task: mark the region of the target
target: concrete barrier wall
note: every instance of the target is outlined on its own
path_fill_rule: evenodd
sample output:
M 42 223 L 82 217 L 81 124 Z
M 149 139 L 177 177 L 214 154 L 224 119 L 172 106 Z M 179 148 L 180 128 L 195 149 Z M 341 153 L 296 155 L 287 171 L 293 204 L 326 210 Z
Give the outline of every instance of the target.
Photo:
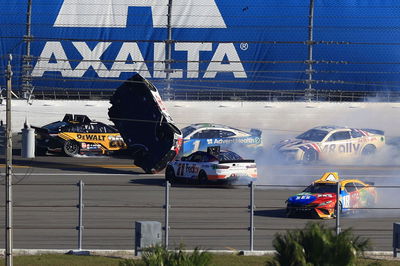
M 400 116 L 400 103 L 368 103 L 301 102 L 204 102 L 170 101 L 165 103 L 169 112 L 180 128 L 192 123 L 207 122 L 220 123 L 244 129 L 258 128 L 269 134 L 294 135 L 309 128 L 320 125 L 339 125 L 353 127 L 366 127 L 384 130 L 387 136 L 400 136 L 400 127 L 395 126 Z M 21 100 L 12 100 L 12 129 L 14 133 L 20 132 L 26 119 L 30 125 L 40 126 L 63 118 L 65 113 L 84 114 L 95 120 L 111 123 L 108 119 L 108 109 L 110 105 L 108 101 L 58 101 L 36 100 L 30 105 Z M 5 105 L 0 105 L 0 120 L 5 121 Z

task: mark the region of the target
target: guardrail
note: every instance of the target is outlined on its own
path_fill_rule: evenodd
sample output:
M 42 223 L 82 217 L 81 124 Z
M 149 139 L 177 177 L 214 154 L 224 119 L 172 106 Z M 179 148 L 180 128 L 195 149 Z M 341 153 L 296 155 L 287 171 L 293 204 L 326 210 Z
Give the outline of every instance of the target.
M 281 91 L 259 90 L 194 90 L 184 90 L 176 89 L 171 91 L 168 95 L 163 95 L 163 100 L 206 101 L 305 101 L 304 91 Z M 400 92 L 394 91 L 381 92 L 373 91 L 323 91 L 316 90 L 313 101 L 355 102 L 365 102 L 369 101 L 384 102 L 400 102 Z M 55 89 L 53 90 L 36 90 L 34 93 L 34 99 L 51 100 L 109 100 L 113 93 L 113 90 L 81 90 Z M 16 94 L 21 98 L 21 93 L 17 91 Z
M 257 185 L 253 184 L 240 186 L 233 189 L 179 185 L 170 186 L 168 182 L 161 186 L 151 186 L 135 185 L 85 184 L 81 181 L 77 184 L 14 184 L 15 189 L 22 186 L 27 187 L 28 194 L 22 195 L 16 191 L 14 209 L 15 216 L 14 227 L 16 237 L 20 242 L 14 248 L 46 248 L 45 241 L 50 241 L 51 248 L 88 249 L 133 249 L 134 241 L 134 220 L 155 220 L 162 221 L 164 225 L 164 244 L 171 247 L 178 246 L 182 242 L 189 245 L 217 249 L 229 248 L 233 249 L 254 251 L 256 245 L 260 249 L 265 250 L 267 246 L 272 247 L 271 243 L 266 243 L 267 239 L 272 241 L 273 234 L 296 228 L 302 228 L 307 219 L 293 219 L 285 218 L 285 195 L 269 196 L 277 188 L 301 190 L 304 185 Z M 381 241 L 382 237 L 392 238 L 392 224 L 388 223 L 388 228 L 377 228 L 375 224 L 377 216 L 374 212 L 378 210 L 391 212 L 400 210 L 397 206 L 392 206 L 372 208 L 353 208 L 354 211 L 369 211 L 372 223 L 359 226 L 356 219 L 341 218 L 340 223 L 335 223 L 335 219 L 326 221 L 336 233 L 340 231 L 339 225 L 343 228 L 354 227 L 355 233 L 361 236 L 376 238 Z M 141 202 L 141 196 L 151 192 L 158 196 L 149 202 Z M 400 186 L 375 186 L 380 189 L 399 189 Z M 56 236 L 57 241 L 47 240 L 53 232 Z M 36 192 L 42 198 L 29 198 Z M 214 204 L 206 203 L 212 198 L 216 200 Z M 134 198 L 125 198 L 131 193 L 135 194 Z M 33 237 L 41 231 L 44 236 Z M 116 195 L 122 195 L 117 199 L 111 199 Z M 290 221 L 286 225 L 279 221 Z M 64 197 L 56 198 L 62 192 Z M 73 191 L 72 186 L 80 188 Z M 71 230 L 76 230 L 75 237 Z M 42 189 L 47 187 L 52 189 Z

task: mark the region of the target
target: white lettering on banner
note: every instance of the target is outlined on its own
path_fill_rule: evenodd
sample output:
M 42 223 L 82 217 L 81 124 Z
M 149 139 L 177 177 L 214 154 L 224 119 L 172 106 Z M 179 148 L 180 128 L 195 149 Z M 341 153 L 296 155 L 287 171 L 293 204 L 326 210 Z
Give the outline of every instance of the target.
M 212 43 L 176 43 L 175 46 L 175 51 L 187 51 L 187 78 L 198 78 L 199 74 L 198 70 L 199 70 L 200 51 L 212 51 Z
M 153 27 L 158 28 L 167 28 L 168 0 L 64 0 L 54 24 L 54 27 L 86 27 L 105 28 L 125 28 L 127 24 L 128 11 L 129 7 L 147 7 L 151 8 Z M 171 26 L 174 28 L 226 28 L 226 25 L 214 0 L 204 0 L 200 1 L 192 0 L 172 0 Z
M 112 43 L 110 42 L 100 42 L 92 49 L 84 42 L 71 42 L 83 58 L 73 70 L 61 42 L 47 42 L 44 47 L 36 64 L 32 72 L 32 76 L 37 77 L 43 76 L 45 72 L 59 72 L 64 77 L 81 77 L 91 68 L 96 72 L 99 77 L 118 77 L 125 72 L 136 72 L 147 78 L 152 78 L 150 73 L 137 43 L 133 42 L 124 42 L 116 56 L 115 61 L 109 71 L 101 59 L 101 58 Z M 248 78 L 246 73 L 233 43 L 222 43 L 218 44 L 210 62 L 202 78 L 215 78 L 218 73 L 223 73 L 232 72 L 235 78 Z M 175 43 L 175 51 L 187 51 L 187 78 L 199 78 L 199 68 L 200 52 L 206 53 L 212 51 L 213 43 Z M 154 49 L 153 78 L 165 78 L 165 43 L 154 43 Z M 170 78 L 183 78 L 183 69 L 174 69 Z M 127 63 L 128 59 L 132 59 L 133 62 Z
M 233 72 L 235 78 L 247 78 L 247 74 L 245 72 L 242 64 L 234 46 L 233 43 L 220 43 L 218 46 L 216 51 L 213 56 L 204 76 L 204 78 L 215 78 L 217 72 Z M 227 57 L 229 63 L 223 62 L 225 56 Z
M 144 59 L 141 53 L 137 44 L 138 43 L 130 42 L 128 43 L 123 43 L 121 48 L 110 71 L 109 77 L 119 77 L 122 72 L 131 72 L 133 70 L 140 74 L 142 77 L 147 78 L 151 77 L 146 64 L 144 63 Z M 126 63 L 129 57 L 132 59 L 133 63 Z
M 165 52 L 166 50 L 165 43 L 154 43 L 154 72 L 153 74 L 154 78 L 166 78 L 165 68 L 166 68 L 164 61 L 166 60 L 166 56 Z M 182 69 L 174 69 L 170 76 L 172 78 L 182 78 Z
M 69 62 L 66 54 L 60 42 L 47 42 L 40 56 L 40 58 L 37 62 L 31 74 L 38 77 L 43 76 L 44 72 L 49 71 L 60 72 L 63 77 L 73 77 L 74 75 L 73 71 Z
M 111 43 L 109 42 L 99 42 L 92 51 L 85 42 L 73 42 L 73 44 L 79 52 L 83 57 L 82 61 L 78 64 L 74 71 L 74 76 L 82 77 L 88 68 L 92 67 L 95 71 L 99 77 L 109 77 L 109 72 L 104 64 L 101 62 L 100 58 L 106 49 L 108 48 Z

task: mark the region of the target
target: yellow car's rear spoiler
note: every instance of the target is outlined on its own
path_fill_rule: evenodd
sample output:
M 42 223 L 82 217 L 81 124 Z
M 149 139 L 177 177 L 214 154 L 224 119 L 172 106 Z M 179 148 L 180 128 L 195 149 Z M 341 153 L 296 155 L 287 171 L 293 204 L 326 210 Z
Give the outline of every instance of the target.
M 313 181 L 316 183 L 320 182 L 327 183 L 337 183 L 339 180 L 340 179 L 338 173 L 336 172 L 327 172 L 323 174 L 323 175 L 320 179 Z

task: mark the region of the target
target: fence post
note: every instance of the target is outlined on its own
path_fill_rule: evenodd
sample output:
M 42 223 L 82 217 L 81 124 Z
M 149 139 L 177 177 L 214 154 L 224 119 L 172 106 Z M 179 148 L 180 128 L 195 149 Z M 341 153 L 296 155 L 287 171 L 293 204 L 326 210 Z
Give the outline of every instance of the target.
M 168 248 L 169 229 L 169 194 L 170 182 L 168 181 L 166 181 L 165 186 L 165 206 L 164 204 L 165 214 L 164 229 L 165 233 L 164 240 L 164 246 L 167 250 Z
M 248 229 L 250 232 L 250 251 L 253 251 L 254 247 L 254 188 L 255 186 L 253 181 L 248 185 L 250 188 L 250 204 L 248 207 L 250 214 L 250 225 Z
M 338 180 L 337 184 L 337 188 L 336 211 L 336 234 L 339 235 L 341 231 L 340 226 L 340 204 L 340 181 Z
M 79 208 L 78 223 L 78 227 L 76 228 L 78 231 L 78 249 L 79 251 L 82 250 L 82 239 L 84 226 L 83 225 L 83 207 L 84 209 L 83 200 L 83 188 L 84 184 L 82 180 L 80 180 L 78 184 L 77 182 L 77 186 L 79 187 L 79 203 L 77 206 L 78 210 Z

